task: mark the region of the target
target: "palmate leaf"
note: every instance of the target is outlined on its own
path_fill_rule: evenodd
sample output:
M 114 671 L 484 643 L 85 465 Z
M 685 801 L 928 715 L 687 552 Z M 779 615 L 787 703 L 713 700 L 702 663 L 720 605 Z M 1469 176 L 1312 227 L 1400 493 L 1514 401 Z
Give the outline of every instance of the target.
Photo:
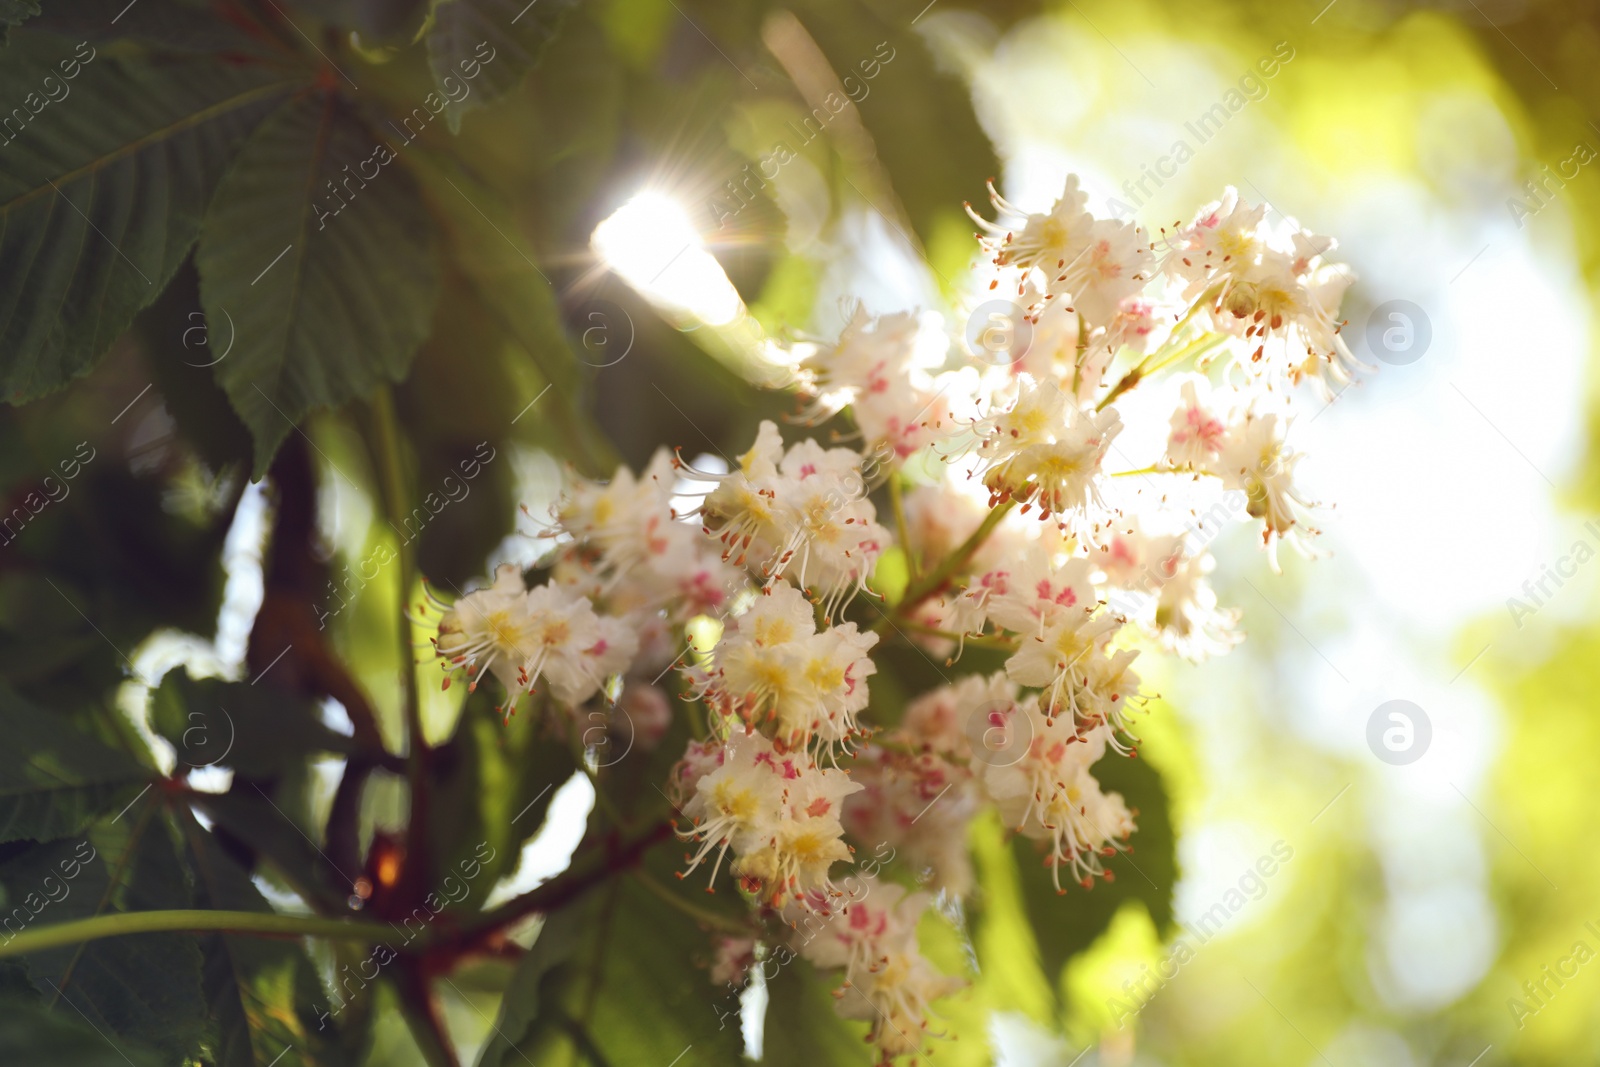
M 167 414 L 172 418 L 178 434 L 213 471 L 248 463 L 251 453 L 249 432 L 233 410 L 220 386 L 206 368 L 223 349 L 211 349 L 199 294 L 199 279 L 191 258 L 180 269 L 162 296 L 134 320 L 133 332 Z
M 487 309 L 506 334 L 534 358 L 542 375 L 554 384 L 554 391 L 575 392 L 579 377 L 568 347 L 552 282 L 539 267 L 530 244 L 519 237 L 514 214 L 501 196 L 454 161 L 434 154 L 419 155 L 418 177 L 433 207 L 450 225 L 449 251 L 464 275 L 475 285 Z
M 294 1048 L 304 1064 L 341 1063 L 333 1040 L 337 1032 L 327 1020 L 318 1017 L 325 999 L 309 957 L 298 943 L 216 933 L 202 938 L 207 1014 L 212 1029 L 208 1039 L 216 1067 L 267 1067 L 287 1048 Z M 186 861 L 194 874 L 196 906 L 227 910 L 268 912 L 272 910 L 246 874 L 193 819 L 185 821 Z
M 495 1035 L 481 1056 L 477 1067 L 510 1067 L 514 1064 L 560 1062 L 560 1048 L 596 1064 L 670 1064 L 692 1046 L 683 1063 L 739 1064 L 743 1045 L 736 1017 L 730 1014 L 727 991 L 711 984 L 707 968 L 716 937 L 626 874 L 574 904 L 549 915 L 539 936 L 553 938 L 543 954 L 537 956 L 539 941 L 520 964 L 496 1023 Z M 670 873 L 677 868 L 670 845 L 651 852 L 645 866 L 669 892 L 685 892 Z M 714 898 L 692 901 L 705 907 Z
M 445 877 L 465 878 L 468 894 L 453 902 L 463 908 L 480 909 L 495 879 L 516 869 L 524 842 L 540 830 L 555 793 L 578 769 L 569 744 L 546 729 L 537 714 L 519 714 L 507 725 L 489 707 L 482 689 L 466 707 L 454 737 L 432 753 L 430 807 L 431 868 L 440 884 Z M 589 726 L 580 720 L 580 731 Z
M 0 747 L 0 843 L 19 840 L 51 841 L 81 832 L 97 815 L 111 811 L 131 799 L 154 773 L 128 756 L 73 728 L 64 717 L 37 708 L 0 682 L 0 735 L 7 739 Z
M 123 1039 L 113 1042 L 86 1025 L 69 1010 L 50 1011 L 41 1004 L 7 999 L 0 1002 L 0 1063 L 21 1065 L 54 1064 L 90 1067 L 162 1067 L 163 1059 L 149 1049 Z
M 480 1053 L 476 1067 L 507 1067 L 522 1062 L 518 1047 L 536 1028 L 546 1001 L 555 994 L 555 990 L 546 991 L 541 988 L 551 971 L 567 963 L 581 943 L 584 927 L 576 920 L 580 911 L 592 918 L 593 909 L 576 907 L 559 914 L 560 921 L 546 921 L 540 929 L 535 942 L 519 961 L 505 990 L 498 1018 L 488 1040 Z
M 199 53 L 229 53 L 233 55 L 268 54 L 266 43 L 247 34 L 235 21 L 220 17 L 202 0 L 160 0 L 132 3 L 127 0 L 75 0 L 70 4 L 52 2 L 29 28 L 44 30 L 72 40 L 105 41 L 132 40 L 166 49 Z
M 985 180 L 999 173 L 998 157 L 977 116 L 971 92 L 957 76 L 942 67 L 911 23 L 913 19 L 897 5 L 867 0 L 802 0 L 793 10 L 827 57 L 846 91 L 858 98 L 857 109 L 872 139 L 878 159 L 905 211 L 913 234 L 936 260 L 942 251 L 941 238 L 958 236 L 963 255 L 969 255 L 971 226 L 961 211 L 962 201 L 983 202 Z M 897 211 L 885 192 L 858 183 L 857 190 L 892 228 L 898 228 Z
M 197 938 L 186 934 L 155 933 L 113 937 L 23 956 L 31 981 L 47 1005 L 60 998 L 112 1039 L 126 1038 L 153 1047 L 173 1064 L 196 1052 L 203 1034 L 206 1010 L 201 981 L 202 958 Z M 173 836 L 158 794 L 152 794 L 115 819 L 97 824 L 88 834 L 89 852 L 82 841 L 59 841 L 30 848 L 0 867 L 0 878 L 10 899 L 35 890 L 55 875 L 68 891 L 42 909 L 36 921 L 56 923 L 100 914 L 191 907 L 187 876 L 175 853 Z M 72 878 L 64 877 L 64 864 L 81 861 Z
M 222 794 L 207 794 L 195 797 L 196 806 L 223 832 L 262 858 L 262 865 L 269 868 L 285 884 L 317 910 L 331 912 L 341 908 L 354 888 L 355 872 L 339 872 L 323 854 L 320 845 L 309 839 L 302 825 L 291 820 L 272 798 L 255 783 L 244 783 L 236 777 L 233 788 Z
M 329 729 L 306 701 L 275 689 L 213 679 L 195 680 L 182 668 L 168 673 L 152 697 L 150 716 L 152 727 L 174 745 L 179 767 L 225 766 L 251 778 L 264 778 L 301 763 L 322 751 L 349 754 L 357 748 L 351 738 Z
M 0 43 L 5 43 L 6 34 L 10 27 L 21 25 L 24 21 L 39 14 L 40 9 L 36 0 L 0 0 Z
M 775 1067 L 807 1067 L 814 1064 L 864 1066 L 872 1061 L 870 1046 L 864 1043 L 870 1024 L 840 1016 L 833 992 L 844 983 L 840 971 L 821 972 L 806 960 L 777 953 L 766 965 L 771 978 L 767 982 L 768 1002 L 765 1019 L 762 1063 Z M 780 959 L 788 963 L 772 975 L 773 968 Z
M 211 345 L 234 345 L 214 371 L 255 442 L 254 475 L 265 473 L 279 444 L 308 412 L 368 395 L 382 384 L 401 380 L 429 328 L 440 282 L 433 222 L 398 154 L 409 150 L 371 132 L 332 91 L 292 100 L 261 124 L 222 181 L 206 219 L 196 258 Z
M 37 398 L 88 372 L 139 311 L 157 298 L 195 241 L 210 194 L 240 141 L 290 86 L 279 75 L 198 58 L 173 59 L 126 57 L 27 32 L 9 48 L 0 76 L 0 98 L 14 109 L 0 117 L 0 276 L 8 280 L 0 292 L 0 389 L 11 404 Z
M 501 196 L 451 159 L 419 151 L 416 172 L 432 207 L 449 226 L 449 254 L 477 292 L 489 324 L 525 353 L 545 380 L 552 386 L 537 412 L 528 417 L 552 428 L 568 458 L 587 476 L 608 475 L 618 461 L 611 443 L 575 411 L 572 401 L 580 386 L 579 366 L 564 328 L 552 281 L 539 267 L 532 246 L 519 236 L 515 216 Z
M 515 89 L 537 63 L 544 48 L 554 36 L 565 14 L 576 5 L 575 0 L 444 0 L 434 8 L 434 24 L 427 38 L 429 61 L 438 91 L 448 99 L 447 116 L 452 132 L 459 129 L 462 115 L 471 109 L 494 101 Z

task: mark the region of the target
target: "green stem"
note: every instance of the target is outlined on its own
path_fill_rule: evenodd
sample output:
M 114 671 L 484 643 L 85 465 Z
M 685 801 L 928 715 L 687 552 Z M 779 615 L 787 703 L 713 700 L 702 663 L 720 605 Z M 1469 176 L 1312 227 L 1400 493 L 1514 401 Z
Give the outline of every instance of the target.
M 1170 351 L 1165 348 L 1157 350 L 1126 373 L 1096 406 L 1097 411 L 1103 410 L 1121 395 L 1135 387 L 1141 381 L 1188 359 L 1201 354 L 1224 343 L 1226 339 L 1223 335 L 1210 334 L 1195 339 Z
M 609 1062 L 597 1045 L 584 1025 L 563 1012 L 557 1007 L 552 1010 L 551 1014 L 556 1024 L 566 1031 L 574 1046 L 574 1059 L 579 1053 L 594 1067 L 610 1067 Z
M 1015 505 L 1015 499 L 1007 498 L 989 512 L 976 530 L 932 571 L 909 587 L 905 595 L 893 611 L 884 615 L 871 629 L 879 633 L 892 626 L 895 619 L 939 590 L 966 564 Z
M 1176 365 L 1193 356 L 1197 356 L 1225 343 L 1227 339 L 1225 335 L 1215 334 L 1207 334 L 1193 340 L 1187 344 L 1176 349 L 1150 366 L 1141 365 L 1141 373 L 1147 377 Z
M 280 937 L 310 936 L 375 943 L 393 935 L 393 930 L 385 924 L 361 920 L 328 919 L 320 917 L 203 909 L 181 909 L 115 913 L 27 929 L 0 944 L 0 958 L 29 954 L 103 938 L 154 932 L 221 932 Z
M 1140 366 L 1136 366 L 1129 371 L 1115 384 L 1111 390 L 1096 406 L 1096 411 L 1102 411 L 1113 402 L 1122 394 L 1134 388 L 1144 376 Z
M 1074 362 L 1072 381 L 1072 394 L 1075 398 L 1078 392 L 1085 353 L 1088 345 L 1088 329 L 1086 320 L 1078 316 L 1078 337 Z
M 1201 309 L 1211 303 L 1220 293 L 1224 283 L 1219 281 L 1208 287 L 1191 305 L 1169 333 L 1169 338 L 1175 338 L 1192 320 Z
M 1205 290 L 1190 306 L 1170 331 L 1166 344 L 1142 360 L 1122 377 L 1096 406 L 1097 411 L 1103 410 L 1121 395 L 1135 387 L 1140 381 L 1213 344 L 1213 336 L 1200 337 L 1173 350 L 1172 346 L 1199 311 L 1213 301 L 1220 292 L 1223 283 L 1218 282 Z
M 688 708 L 687 715 L 692 736 L 698 741 L 704 741 L 711 736 L 708 714 L 699 700 L 684 701 Z
M 416 895 L 433 879 L 428 869 L 428 749 L 422 721 L 408 604 L 415 577 L 415 560 L 411 545 L 401 532 L 409 511 L 410 483 L 403 461 L 401 437 L 390 391 L 386 386 L 379 389 L 370 402 L 374 418 L 374 460 L 380 474 L 381 493 L 388 519 L 398 541 L 399 588 L 398 651 L 404 715 L 407 731 L 407 774 L 409 801 L 406 860 L 401 884 Z
M 415 572 L 412 545 L 401 533 L 401 526 L 409 512 L 409 481 L 403 464 L 401 439 L 390 390 L 386 387 L 379 389 L 371 401 L 374 416 L 376 464 L 379 470 L 383 501 L 388 519 L 399 541 L 398 548 L 401 618 L 399 648 L 401 652 L 401 672 L 407 724 L 411 742 L 413 761 L 424 744 L 419 701 L 417 697 L 409 618 L 406 609 Z
M 909 580 L 915 582 L 918 576 L 918 561 L 912 549 L 908 531 L 908 525 L 905 513 L 902 490 L 898 476 L 892 473 L 888 480 L 888 492 L 899 541 L 907 564 Z
M 447 1026 L 427 976 L 415 960 L 402 960 L 393 975 L 395 987 L 404 1008 L 403 1014 L 416 1045 L 428 1067 L 461 1067 L 450 1039 Z

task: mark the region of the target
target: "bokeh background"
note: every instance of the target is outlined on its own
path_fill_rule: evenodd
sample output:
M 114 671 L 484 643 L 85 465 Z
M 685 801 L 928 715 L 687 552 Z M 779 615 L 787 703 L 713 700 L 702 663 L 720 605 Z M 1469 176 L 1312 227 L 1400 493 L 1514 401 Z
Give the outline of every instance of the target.
M 507 449 L 468 499 L 442 513 L 420 542 L 420 568 L 444 587 L 538 552 L 536 523 L 510 527 L 516 501 L 537 513 L 558 487 L 563 461 L 595 473 L 620 460 L 640 466 L 660 442 L 712 456 L 791 403 L 751 389 L 766 340 L 837 333 L 852 297 L 881 312 L 921 307 L 959 325 L 980 291 L 963 199 L 981 202 L 985 173 L 1013 203 L 1041 211 L 1077 171 L 1097 211 L 1131 211 L 1150 229 L 1184 219 L 1227 185 L 1338 241 L 1358 281 L 1346 297 L 1347 339 L 1376 370 L 1294 425 L 1304 484 L 1321 501 L 1322 560 L 1286 554 L 1278 577 L 1243 529 L 1216 542 L 1220 599 L 1241 609 L 1249 641 L 1225 658 L 1153 679 L 1164 708 L 1148 718 L 1142 754 L 1165 773 L 1179 839 L 1178 922 L 1197 922 L 1274 849 L 1291 853 L 1139 1012 L 1118 1013 L 1116 1000 L 1169 953 L 1144 905 L 1130 901 L 1090 949 L 1055 976 L 1021 953 L 976 994 L 996 1014 L 987 1042 L 937 1050 L 934 1063 L 1085 1064 L 1564 1065 L 1600 1061 L 1600 866 L 1595 840 L 1600 482 L 1591 369 L 1600 166 L 1600 25 L 1588 4 L 1502 0 L 1410 4 L 1333 0 L 806 3 L 793 9 L 666 0 L 594 0 L 575 9 L 546 60 L 506 104 L 466 115 L 459 138 L 555 281 L 581 366 L 553 365 L 449 274 L 435 335 L 394 397 L 429 484 L 486 437 Z M 218 396 L 187 401 L 168 383 L 205 360 L 184 327 L 194 307 L 190 277 L 97 372 L 65 393 L 0 417 L 8 486 L 87 437 L 118 460 L 94 466 L 48 546 L 2 558 L 6 673 L 28 672 L 98 641 L 32 573 L 42 551 L 86 593 L 135 578 L 144 614 L 90 606 L 110 641 L 138 641 L 132 673 L 154 679 L 176 664 L 228 675 L 273 652 L 245 647 L 262 599 L 263 491 L 221 475 L 249 446 Z M 367 559 L 390 535 L 379 520 L 377 480 L 348 421 L 321 415 L 287 447 L 317 473 L 317 524 L 331 566 Z M 390 595 L 376 588 L 330 622 L 333 637 L 394 737 L 399 728 Z M 592 799 L 579 779 L 558 792 L 550 821 L 502 896 L 561 868 Z M 834 76 L 860 104 L 763 181 L 749 178 Z M 467 1049 L 486 1035 L 494 1003 L 467 978 L 443 993 L 453 1032 Z M 1371 741 L 1374 715 L 1398 699 L 1421 740 L 1402 764 Z M 415 55 L 373 44 L 363 78 L 402 87 L 417 76 Z M 382 1017 L 372 1063 L 405 1062 L 404 1024 Z M 328 805 L 339 767 L 330 761 L 309 794 L 307 821 Z M 448 737 L 460 705 L 431 697 L 430 733 Z M 195 575 L 185 563 L 222 543 L 222 573 Z M 223 591 L 220 617 L 196 608 L 202 583 Z M 137 717 L 150 692 L 129 680 L 121 700 Z M 123 406 L 154 373 L 160 402 Z M 120 682 L 124 665 L 111 661 L 82 687 Z M 785 1040 L 755 1026 L 748 1047 Z M 1196 129 L 1220 102 L 1227 119 Z

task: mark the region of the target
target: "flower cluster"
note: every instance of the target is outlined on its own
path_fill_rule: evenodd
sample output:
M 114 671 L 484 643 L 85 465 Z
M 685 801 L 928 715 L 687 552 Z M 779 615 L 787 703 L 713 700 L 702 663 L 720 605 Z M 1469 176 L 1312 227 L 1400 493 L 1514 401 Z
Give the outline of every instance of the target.
M 817 598 L 830 618 L 862 589 L 892 535 L 878 522 L 861 473 L 862 454 L 847 448 L 825 449 L 809 438 L 785 450 L 776 425 L 763 420 L 753 447 L 740 456 L 738 468 L 724 475 L 690 470 L 693 476 L 715 484 L 696 513 L 703 523 L 703 531 L 723 545 L 723 559 L 756 567 L 767 581 L 786 576 Z
M 498 569 L 493 586 L 462 598 L 444 612 L 434 644 L 447 672 L 444 686 L 449 687 L 451 674 L 458 670 L 469 676 L 468 690 L 474 690 L 486 672 L 492 671 L 507 691 L 504 713 L 509 720 L 521 693 L 533 691 L 542 678 L 558 701 L 571 706 L 586 700 L 603 686 L 607 677 L 627 667 L 638 648 L 636 633 L 618 618 L 597 615 L 588 597 L 572 596 L 552 581 L 528 591 L 516 566 L 507 564 Z
M 694 824 L 689 836 L 701 844 L 687 864 L 690 872 L 714 852 L 713 881 L 729 848 L 737 855 L 732 868 L 747 889 L 773 906 L 810 895 L 839 895 L 829 877 L 831 865 L 849 859 L 840 816 L 843 799 L 862 787 L 841 770 L 818 768 L 814 763 L 780 751 L 764 735 L 748 728 L 738 728 L 724 741 L 692 742 L 676 783 L 687 796 L 681 810 Z
M 858 898 L 840 905 L 837 916 L 827 913 L 828 924 L 819 936 L 808 938 L 800 945 L 799 954 L 819 967 L 843 969 L 846 984 L 836 993 L 840 1015 L 870 1022 L 868 1037 L 888 1057 L 914 1053 L 921 1047 L 923 1032 L 929 1029 L 930 1002 L 962 989 L 964 981 L 941 973 L 918 951 L 915 927 L 931 900 L 925 892 L 908 893 L 902 886 L 865 876 Z
M 813 400 L 802 415 L 813 423 L 832 416 L 848 406 L 869 454 L 883 449 L 902 461 L 939 437 L 949 416 L 939 402 L 948 395 L 961 396 L 960 382 L 973 376 L 970 371 L 959 369 L 935 373 L 929 367 L 943 363 L 948 343 L 941 325 L 907 312 L 873 318 L 858 304 L 836 342 L 813 342 L 794 346 L 789 359 L 795 382 Z
M 861 732 L 857 716 L 867 705 L 866 679 L 877 670 L 868 653 L 878 641 L 878 634 L 860 632 L 853 621 L 817 631 L 812 604 L 794 587 L 781 578 L 768 587 L 743 615 L 732 621 L 719 644 L 714 668 L 689 670 L 699 684 L 699 695 L 721 715 L 737 715 L 747 723 L 772 722 L 775 737 L 789 749 L 804 749 L 813 745 L 832 756 Z
M 865 1021 L 884 1059 L 918 1051 L 930 1029 L 931 1003 L 961 987 L 918 953 L 916 927 L 929 899 L 912 881 L 957 901 L 974 889 L 968 827 L 985 808 L 1034 845 L 1057 890 L 1112 879 L 1108 858 L 1129 847 L 1139 813 L 1099 783 L 1096 764 L 1134 752 L 1136 717 L 1151 700 L 1138 671 L 1167 652 L 1194 658 L 1224 653 L 1239 640 L 1236 613 L 1218 605 L 1208 544 L 1231 522 L 1253 525 L 1275 566 L 1278 541 L 1303 542 L 1312 505 L 1295 481 L 1300 454 L 1288 445 L 1295 386 L 1309 378 L 1324 393 L 1358 367 L 1340 337 L 1337 306 L 1349 274 L 1325 260 L 1333 242 L 1266 219 L 1232 191 L 1157 240 L 1131 222 L 1094 217 L 1076 178 L 1048 211 L 1024 213 L 994 192 L 995 221 L 982 219 L 975 299 L 1014 291 L 1024 335 L 1005 360 L 960 358 L 936 314 L 908 311 L 875 317 L 855 307 L 836 341 L 799 341 L 777 357 L 801 397 L 800 421 L 850 418 L 858 448 L 785 438 L 766 421 L 730 471 L 700 471 L 660 451 L 640 476 L 621 468 L 605 484 L 574 478 L 553 513 L 552 552 L 534 589 L 514 567 L 444 608 L 433 643 L 449 675 L 495 673 L 511 707 L 534 691 L 558 717 L 601 697 L 648 715 L 650 740 L 668 734 L 674 717 L 692 733 L 666 784 L 688 852 L 680 877 L 704 868 L 712 891 L 726 866 L 760 936 L 724 938 L 715 950 L 716 972 L 732 982 L 802 922 L 823 919 L 825 932 L 795 950 L 817 967 L 842 971 L 839 1011 Z M 895 701 L 905 679 L 871 694 L 883 644 L 910 641 L 956 673 L 936 688 Z M 669 716 L 654 681 L 675 666 L 684 684 L 685 715 Z M 891 848 L 896 861 L 862 876 L 847 872 L 858 849 Z M 973 645 L 1003 655 L 980 673 L 959 666 Z
M 1204 380 L 1194 377 L 1184 382 L 1182 403 L 1172 417 L 1165 460 L 1173 468 L 1217 477 L 1226 489 L 1245 492 L 1250 516 L 1263 522 L 1262 537 L 1276 567 L 1275 543 L 1282 538 L 1301 544 L 1298 531 L 1316 532 L 1302 525 L 1301 516 L 1312 505 L 1294 485 L 1294 469 L 1301 456 L 1286 445 L 1288 420 L 1273 412 L 1260 413 L 1249 405 L 1227 416 L 1216 410 Z
M 1192 224 L 1172 236 L 1163 255 L 1162 271 L 1176 283 L 1180 294 L 1203 309 L 1213 329 L 1245 339 L 1244 364 L 1285 376 L 1293 383 L 1308 377 L 1328 392 L 1329 382 L 1348 383 L 1354 370 L 1362 368 L 1340 336 L 1342 322 L 1336 318 L 1338 306 L 1353 277 L 1348 269 L 1323 259 L 1335 246 L 1333 239 L 1309 233 L 1287 218 L 1275 227 L 1266 222 L 1267 204 L 1249 205 L 1230 187 L 1221 199 L 1201 209 Z

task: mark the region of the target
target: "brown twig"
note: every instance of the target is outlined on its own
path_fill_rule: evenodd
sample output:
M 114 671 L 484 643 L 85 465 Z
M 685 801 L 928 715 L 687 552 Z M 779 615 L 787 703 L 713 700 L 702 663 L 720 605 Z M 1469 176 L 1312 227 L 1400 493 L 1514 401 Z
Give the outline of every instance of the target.
M 582 869 L 573 868 L 552 880 L 491 910 L 482 913 L 463 928 L 459 940 L 462 949 L 474 949 L 484 942 L 491 941 L 507 926 L 531 914 L 552 912 L 570 903 L 597 885 L 636 866 L 649 849 L 672 836 L 673 827 L 670 821 L 663 820 L 626 839 L 610 838 L 603 847 L 604 857 Z

